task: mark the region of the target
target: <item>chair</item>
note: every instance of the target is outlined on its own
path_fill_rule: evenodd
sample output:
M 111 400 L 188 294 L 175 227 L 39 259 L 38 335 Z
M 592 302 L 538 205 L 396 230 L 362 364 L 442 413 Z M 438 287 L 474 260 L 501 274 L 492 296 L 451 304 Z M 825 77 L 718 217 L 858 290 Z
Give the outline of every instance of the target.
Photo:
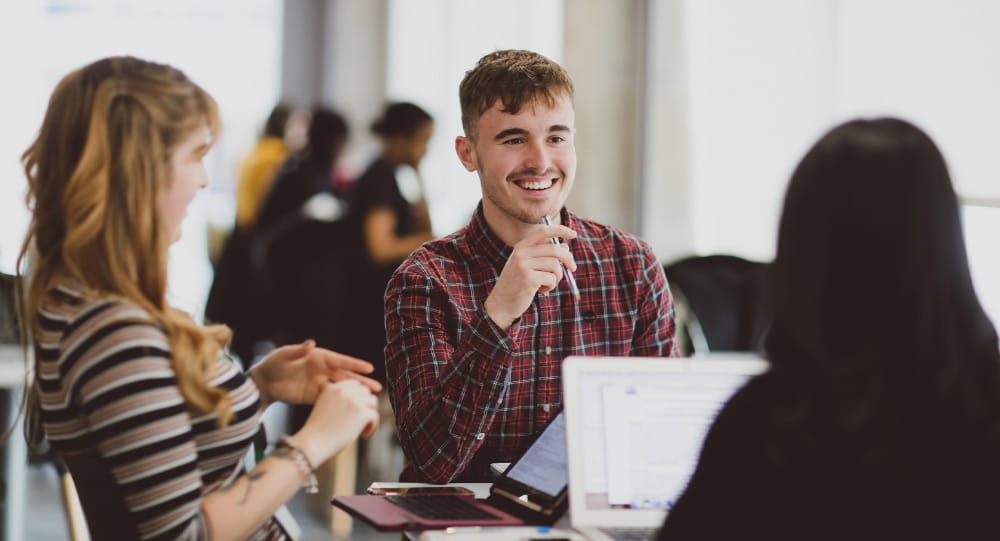
M 769 264 L 729 255 L 712 255 L 687 257 L 665 265 L 664 270 L 674 298 L 678 316 L 678 331 L 682 344 L 682 353 L 686 355 L 699 355 L 720 351 L 733 351 L 762 352 L 768 317 L 764 290 Z

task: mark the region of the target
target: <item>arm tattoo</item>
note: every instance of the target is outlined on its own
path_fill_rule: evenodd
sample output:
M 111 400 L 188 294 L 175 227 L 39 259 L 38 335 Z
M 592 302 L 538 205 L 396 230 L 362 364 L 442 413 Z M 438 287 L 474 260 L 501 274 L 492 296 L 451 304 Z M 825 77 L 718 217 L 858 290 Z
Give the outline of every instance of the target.
M 250 492 L 252 483 L 257 480 L 263 477 L 266 471 L 263 470 L 259 471 L 252 471 L 247 474 L 247 482 L 245 490 L 243 497 L 240 502 L 240 506 L 246 503 L 249 497 Z

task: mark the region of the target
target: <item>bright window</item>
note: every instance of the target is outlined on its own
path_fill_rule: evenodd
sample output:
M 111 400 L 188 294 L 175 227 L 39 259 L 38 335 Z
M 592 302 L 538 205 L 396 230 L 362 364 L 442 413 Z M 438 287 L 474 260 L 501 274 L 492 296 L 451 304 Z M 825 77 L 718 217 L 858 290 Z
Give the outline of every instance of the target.
M 1000 200 L 991 206 L 984 204 L 967 204 L 963 206 L 963 217 L 967 251 L 974 284 L 981 303 L 992 320 L 995 328 L 1000 322 L 1000 247 L 996 241 L 1000 232 Z
M 145 0 L 138 2 L 115 0 L 20 0 L 0 4 L 0 73 L 4 74 L 3 94 L 4 129 L 0 131 L 0 227 L 0 270 L 12 273 L 28 219 L 24 204 L 25 183 L 18 158 L 37 132 L 49 97 L 56 83 L 70 71 L 105 56 L 125 54 L 174 65 L 214 96 L 220 105 L 224 129 L 221 140 L 208 159 L 214 185 L 194 199 L 181 241 L 172 248 L 170 299 L 177 306 L 200 317 L 211 278 L 211 268 L 207 257 L 206 226 L 212 215 L 232 216 L 232 179 L 239 159 L 250 147 L 279 92 L 282 1 L 278 0 Z

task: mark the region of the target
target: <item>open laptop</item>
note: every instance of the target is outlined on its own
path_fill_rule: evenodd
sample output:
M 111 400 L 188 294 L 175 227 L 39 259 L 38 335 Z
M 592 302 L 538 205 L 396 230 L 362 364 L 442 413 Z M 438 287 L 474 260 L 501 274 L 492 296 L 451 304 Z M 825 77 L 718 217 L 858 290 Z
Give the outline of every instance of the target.
M 492 482 L 489 498 L 480 501 L 471 496 L 437 495 L 404 496 L 370 495 L 337 496 L 332 503 L 381 531 L 417 531 L 452 527 L 485 526 L 551 525 L 564 513 L 568 501 L 565 426 L 565 417 L 560 411 L 540 432 L 522 455 Z
M 568 455 L 570 516 L 574 528 L 590 540 L 654 538 L 674 502 L 684 490 L 696 464 L 704 437 L 719 410 L 733 393 L 752 376 L 766 370 L 768 364 L 758 357 L 735 354 L 681 359 L 613 357 L 568 357 L 562 364 Z

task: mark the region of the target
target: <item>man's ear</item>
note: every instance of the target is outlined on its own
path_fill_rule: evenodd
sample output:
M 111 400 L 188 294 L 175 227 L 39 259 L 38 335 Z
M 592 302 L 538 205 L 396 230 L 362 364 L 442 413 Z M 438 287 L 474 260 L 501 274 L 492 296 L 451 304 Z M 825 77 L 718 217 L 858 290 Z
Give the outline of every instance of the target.
M 459 159 L 468 172 L 476 171 L 478 167 L 472 141 L 468 137 L 462 136 L 457 136 L 455 140 L 455 149 Z

